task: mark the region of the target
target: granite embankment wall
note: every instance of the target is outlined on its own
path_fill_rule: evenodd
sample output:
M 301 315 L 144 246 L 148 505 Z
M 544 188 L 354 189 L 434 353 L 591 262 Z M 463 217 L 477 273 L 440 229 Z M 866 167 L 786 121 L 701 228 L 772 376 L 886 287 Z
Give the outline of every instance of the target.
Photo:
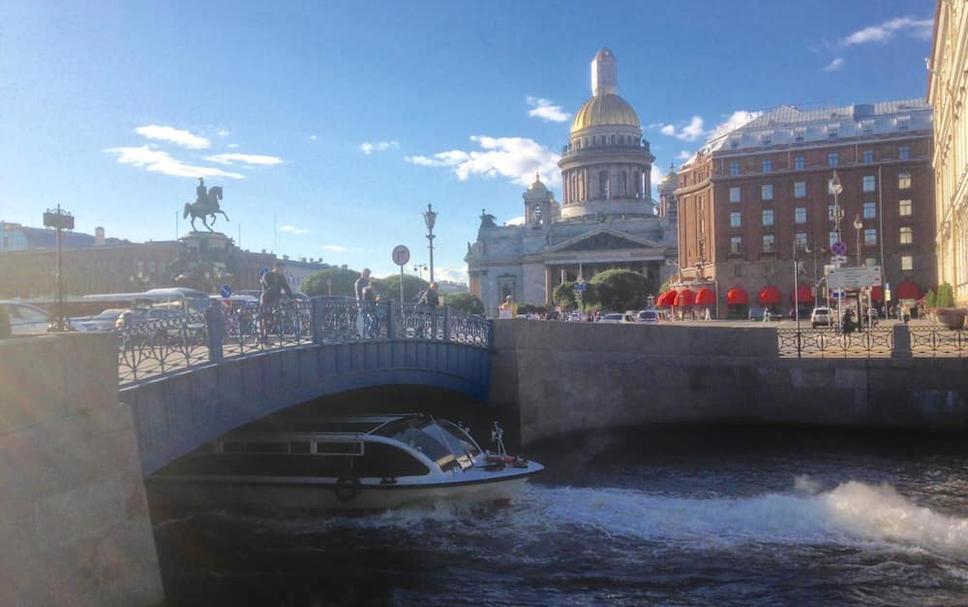
M 113 606 L 136 607 L 162 604 L 163 590 L 140 466 L 136 435 L 130 409 L 118 403 L 117 345 L 113 334 L 69 334 L 0 340 L 0 606 Z
M 968 428 L 968 359 L 914 358 L 790 359 L 777 357 L 776 329 L 756 327 L 657 325 L 610 325 L 510 320 L 495 322 L 490 403 L 502 411 L 516 414 L 522 443 L 579 430 L 656 423 L 695 423 L 728 422 L 931 430 L 963 432 Z

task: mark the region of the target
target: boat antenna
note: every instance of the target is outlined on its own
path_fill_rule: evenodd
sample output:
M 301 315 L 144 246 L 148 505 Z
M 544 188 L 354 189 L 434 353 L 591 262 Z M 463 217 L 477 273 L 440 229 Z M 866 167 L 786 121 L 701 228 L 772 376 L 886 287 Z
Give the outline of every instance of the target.
M 503 434 L 504 432 L 498 421 L 494 421 L 492 425 L 491 440 L 496 446 L 498 456 L 506 456 L 507 454 L 503 441 Z

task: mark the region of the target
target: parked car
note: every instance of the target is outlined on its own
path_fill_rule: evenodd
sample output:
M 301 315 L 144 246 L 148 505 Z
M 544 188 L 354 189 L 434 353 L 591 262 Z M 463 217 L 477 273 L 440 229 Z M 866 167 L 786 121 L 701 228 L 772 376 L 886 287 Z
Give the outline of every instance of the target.
M 819 326 L 832 326 L 834 318 L 830 308 L 824 307 L 815 307 L 811 314 L 811 327 L 815 328 Z
M 73 317 L 69 319 L 69 324 L 74 330 L 82 332 L 109 332 L 115 330 L 115 326 L 118 319 L 125 310 L 121 308 L 109 308 L 96 315 L 80 317 Z
M 634 322 L 639 323 L 648 323 L 652 324 L 660 322 L 660 316 L 657 310 L 639 310 L 634 317 Z
M 616 313 L 607 313 L 602 315 L 601 315 L 597 322 L 609 324 L 617 324 L 629 322 L 633 322 L 628 314 Z
M 11 332 L 14 335 L 29 335 L 46 333 L 50 322 L 49 315 L 43 310 L 34 306 L 18 302 L 10 301 L 0 301 L 0 305 L 4 308 L 10 318 Z

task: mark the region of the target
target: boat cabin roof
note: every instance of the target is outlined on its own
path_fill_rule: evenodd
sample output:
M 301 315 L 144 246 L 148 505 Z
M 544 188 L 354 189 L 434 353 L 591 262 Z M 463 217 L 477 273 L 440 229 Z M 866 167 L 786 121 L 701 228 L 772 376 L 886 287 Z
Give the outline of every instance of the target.
M 349 435 L 372 434 L 391 423 L 407 420 L 417 421 L 425 418 L 422 414 L 414 413 L 386 414 L 331 417 L 311 417 L 294 419 L 281 427 L 277 422 L 256 422 L 237 431 L 246 433 L 259 432 L 273 432 L 293 430 L 302 433 L 337 435 L 342 434 Z

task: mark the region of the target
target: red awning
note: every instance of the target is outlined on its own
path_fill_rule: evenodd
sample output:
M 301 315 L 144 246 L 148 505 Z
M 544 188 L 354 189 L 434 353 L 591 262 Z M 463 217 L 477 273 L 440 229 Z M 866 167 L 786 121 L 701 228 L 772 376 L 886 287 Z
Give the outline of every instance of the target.
M 695 303 L 695 293 L 690 289 L 687 288 L 679 291 L 675 299 L 675 307 L 684 307 L 692 305 Z
M 872 301 L 876 301 L 881 302 L 884 300 L 884 292 L 883 287 L 879 286 L 873 286 L 871 289 L 870 294 Z
M 807 285 L 800 285 L 795 294 L 791 293 L 791 303 L 796 303 L 794 296 L 795 295 L 801 305 L 810 305 L 814 303 L 814 296 L 811 287 Z
M 897 286 L 897 299 L 911 299 L 915 300 L 923 298 L 923 294 L 921 289 L 917 284 L 910 280 L 904 280 Z
M 758 294 L 758 300 L 761 305 L 778 305 L 781 301 L 781 292 L 774 286 L 767 286 L 760 290 Z
M 738 287 L 735 287 L 728 290 L 726 294 L 726 300 L 728 305 L 748 305 L 749 300 L 747 292 L 743 289 Z
M 674 305 L 675 299 L 677 294 L 675 290 L 669 290 L 659 296 L 656 302 L 656 306 L 660 308 L 666 308 L 670 307 Z
M 716 299 L 713 291 L 708 288 L 702 287 L 698 291 L 695 298 L 695 304 L 702 306 L 712 306 L 716 304 Z

